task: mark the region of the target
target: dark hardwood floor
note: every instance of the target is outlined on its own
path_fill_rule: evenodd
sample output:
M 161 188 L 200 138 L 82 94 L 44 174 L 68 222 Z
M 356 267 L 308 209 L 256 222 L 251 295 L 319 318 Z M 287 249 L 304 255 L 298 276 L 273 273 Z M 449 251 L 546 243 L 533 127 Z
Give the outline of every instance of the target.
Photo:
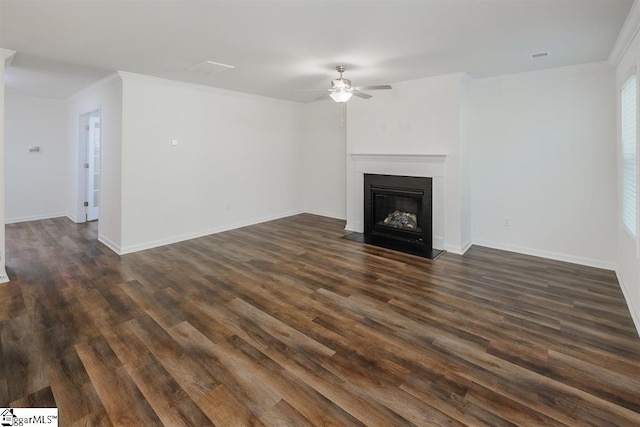
M 0 405 L 5 406 L 58 406 L 61 425 L 259 425 L 286 426 L 323 425 L 518 425 L 623 426 L 640 425 L 640 342 L 613 272 L 478 247 L 461 256 L 446 253 L 434 262 L 342 239 L 344 222 L 305 214 L 120 257 L 96 241 L 97 224 L 76 225 L 64 218 L 7 225 L 7 261 L 11 282 L 0 285 L 0 342 Z

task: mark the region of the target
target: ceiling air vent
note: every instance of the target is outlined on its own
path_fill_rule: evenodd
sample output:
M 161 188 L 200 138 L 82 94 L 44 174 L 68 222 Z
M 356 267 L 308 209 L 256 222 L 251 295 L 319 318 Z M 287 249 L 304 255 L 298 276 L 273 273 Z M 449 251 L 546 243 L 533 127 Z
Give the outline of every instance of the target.
M 234 66 L 215 62 L 213 61 L 204 61 L 187 68 L 188 71 L 192 71 L 207 74 L 211 74 L 229 70 L 234 68 Z
M 549 52 L 541 52 L 537 53 L 531 54 L 531 60 L 535 62 L 546 58 L 549 56 Z

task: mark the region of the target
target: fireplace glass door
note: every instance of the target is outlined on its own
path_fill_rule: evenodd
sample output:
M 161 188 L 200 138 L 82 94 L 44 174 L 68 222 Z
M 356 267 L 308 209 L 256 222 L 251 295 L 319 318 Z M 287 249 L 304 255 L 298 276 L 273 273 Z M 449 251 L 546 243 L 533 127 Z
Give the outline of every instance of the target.
M 374 192 L 374 204 L 373 208 L 374 226 L 379 232 L 381 227 L 387 232 L 393 233 L 395 230 L 422 234 L 422 221 L 421 200 L 422 194 L 418 194 L 412 195 L 411 192 L 404 190 L 400 196 L 397 191 L 389 190 L 378 190 Z

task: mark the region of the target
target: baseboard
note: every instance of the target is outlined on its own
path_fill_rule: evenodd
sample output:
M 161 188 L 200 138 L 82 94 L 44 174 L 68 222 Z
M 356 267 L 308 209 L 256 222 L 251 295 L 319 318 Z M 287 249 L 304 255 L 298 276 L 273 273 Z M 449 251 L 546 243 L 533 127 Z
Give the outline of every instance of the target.
M 6 283 L 10 281 L 10 280 L 7 273 L 5 271 L 4 267 L 0 267 L 0 283 Z
M 75 223 L 78 224 L 82 223 L 84 221 L 79 221 L 76 217 L 70 214 L 66 214 L 67 219 L 68 218 Z
M 633 302 L 627 289 L 626 285 L 618 271 L 616 269 L 615 273 L 619 284 L 623 294 L 637 332 L 640 338 L 640 312 L 635 306 Z
M 433 248 L 440 250 L 444 250 L 445 247 L 444 242 L 444 238 L 439 236 L 433 236 L 432 239 L 432 244 Z
M 9 224 L 25 222 L 32 221 L 64 217 L 68 215 L 64 213 L 55 213 L 53 214 L 45 214 L 22 217 L 12 218 L 5 219 L 5 224 Z
M 117 254 L 122 256 L 120 245 L 119 245 L 112 241 L 108 238 L 101 234 L 99 234 L 98 237 L 98 241 L 102 243 Z
M 350 223 L 347 219 L 347 222 L 345 226 L 345 230 L 347 231 L 356 232 L 362 233 L 364 230 L 364 224 L 361 222 L 356 222 Z
M 341 220 L 346 220 L 346 215 L 344 214 L 331 213 L 331 212 L 313 210 L 305 209 L 304 212 L 305 213 L 331 218 Z
M 175 236 L 164 239 L 132 245 L 122 246 L 119 253 L 121 255 L 132 253 L 154 248 L 210 235 L 222 232 L 270 221 L 292 216 L 304 213 L 303 210 L 297 210 L 271 216 L 267 216 L 254 219 L 229 225 L 202 230 L 197 232 L 189 233 L 183 235 Z
M 453 253 L 459 255 L 464 255 L 464 253 L 472 246 L 471 242 L 468 242 L 461 246 L 447 245 L 445 245 L 445 251 Z
M 528 248 L 519 246 L 483 240 L 473 240 L 473 244 L 475 245 L 487 247 L 495 249 L 508 251 L 560 261 L 598 268 L 614 271 L 616 268 L 616 264 L 612 261 L 599 260 L 581 257 L 536 249 Z

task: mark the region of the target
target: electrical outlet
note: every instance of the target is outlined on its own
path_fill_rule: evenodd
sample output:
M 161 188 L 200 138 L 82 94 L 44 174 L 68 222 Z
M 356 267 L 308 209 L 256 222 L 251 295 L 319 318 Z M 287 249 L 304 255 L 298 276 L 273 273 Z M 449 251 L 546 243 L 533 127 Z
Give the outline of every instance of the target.
M 505 227 L 509 227 L 510 225 L 510 218 L 506 217 L 505 217 L 503 221 L 504 228 Z

